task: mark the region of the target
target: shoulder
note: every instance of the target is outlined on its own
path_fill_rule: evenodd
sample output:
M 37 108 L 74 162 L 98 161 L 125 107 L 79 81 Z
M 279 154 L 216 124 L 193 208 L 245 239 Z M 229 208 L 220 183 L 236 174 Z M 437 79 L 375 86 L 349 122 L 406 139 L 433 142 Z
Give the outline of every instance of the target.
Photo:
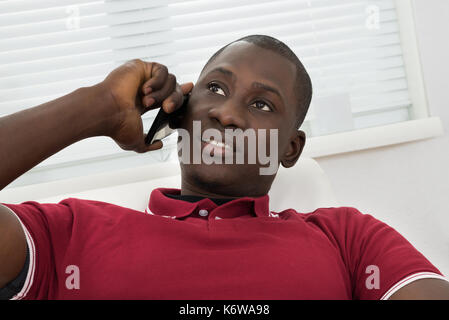
M 143 215 L 144 211 L 139 211 L 112 203 L 103 201 L 86 199 L 74 198 L 67 198 L 61 201 L 57 204 L 67 207 L 75 218 L 89 220 L 114 220 L 121 219 L 121 217 L 139 216 Z
M 362 212 L 354 207 L 345 206 L 343 207 L 336 207 L 320 208 L 308 213 L 301 213 L 290 209 L 290 219 L 297 219 L 306 224 L 309 229 L 312 229 L 324 235 L 339 247 L 346 247 L 356 245 L 360 245 L 369 242 L 374 239 L 385 237 L 384 240 L 386 240 L 397 235 L 396 231 L 385 223 L 377 219 L 373 216 Z
M 87 222 L 95 220 L 100 220 L 105 221 L 118 219 L 122 216 L 132 213 L 137 213 L 141 215 L 143 212 L 124 207 L 111 203 L 101 201 L 76 198 L 66 198 L 56 203 L 45 203 L 34 201 L 28 201 L 17 204 L 3 204 L 14 212 L 17 217 L 27 226 L 37 225 L 36 227 L 47 225 L 53 225 L 57 226 L 73 224 L 76 219 L 79 222 L 83 221 Z
M 308 223 L 312 224 L 334 226 L 334 225 L 340 227 L 344 226 L 349 227 L 353 225 L 363 224 L 370 223 L 383 223 L 372 216 L 372 215 L 363 213 L 356 208 L 352 207 L 345 206 L 343 207 L 333 207 L 319 208 L 311 212 L 306 213 L 302 213 L 292 209 L 286 210 L 281 213 L 287 212 L 291 215 Z
M 94 209 L 102 210 L 103 209 L 128 210 L 133 210 L 128 208 L 127 208 L 108 202 L 96 200 L 87 199 L 75 198 L 72 197 L 61 200 L 58 204 L 67 206 L 75 209 L 88 207 Z

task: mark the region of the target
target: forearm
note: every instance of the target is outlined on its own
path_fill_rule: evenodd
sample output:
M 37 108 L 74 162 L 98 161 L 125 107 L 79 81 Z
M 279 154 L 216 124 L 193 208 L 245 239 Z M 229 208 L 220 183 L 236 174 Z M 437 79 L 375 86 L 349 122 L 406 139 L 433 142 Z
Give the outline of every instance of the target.
M 52 101 L 0 118 L 0 190 L 20 176 L 47 158 L 73 143 L 89 137 L 105 135 L 112 129 L 108 127 L 112 123 L 109 118 L 114 113 L 107 110 L 109 95 L 98 85 L 91 87 L 81 88 L 69 94 Z

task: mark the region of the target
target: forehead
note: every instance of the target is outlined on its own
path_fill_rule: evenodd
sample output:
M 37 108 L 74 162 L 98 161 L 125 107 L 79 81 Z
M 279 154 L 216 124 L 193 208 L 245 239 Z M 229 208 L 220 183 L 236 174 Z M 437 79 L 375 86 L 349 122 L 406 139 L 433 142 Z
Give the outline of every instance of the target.
M 230 45 L 226 48 L 212 61 L 208 65 L 201 75 L 206 75 L 211 71 L 218 67 L 223 67 L 231 70 L 241 82 L 248 81 L 259 81 L 274 85 L 285 97 L 294 99 L 294 88 L 296 76 L 296 66 L 286 58 L 275 52 L 244 41 L 240 41 Z

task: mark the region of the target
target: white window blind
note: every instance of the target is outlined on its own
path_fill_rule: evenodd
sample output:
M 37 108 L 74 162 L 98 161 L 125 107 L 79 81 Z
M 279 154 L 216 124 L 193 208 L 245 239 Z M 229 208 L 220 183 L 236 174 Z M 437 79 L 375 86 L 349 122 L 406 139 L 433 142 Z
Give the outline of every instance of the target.
M 267 34 L 283 41 L 293 49 L 309 71 L 314 85 L 314 98 L 303 128 L 311 136 L 322 135 L 409 120 L 410 101 L 400 39 L 395 2 L 391 0 L 201 0 L 194 1 L 170 0 L 122 0 L 100 1 L 74 0 L 7 0 L 0 2 L 0 116 L 8 114 L 37 105 L 70 92 L 79 87 L 92 85 L 102 80 L 112 69 L 126 61 L 135 58 L 164 63 L 177 77 L 179 82 L 196 81 L 205 62 L 220 47 L 238 38 L 251 34 Z M 121 157 L 128 152 L 121 150 L 110 138 L 96 137 L 78 142 L 44 161 L 40 166 L 61 164 L 76 161 L 89 161 L 103 157 Z M 155 114 L 154 110 L 144 115 L 144 128 L 148 129 Z

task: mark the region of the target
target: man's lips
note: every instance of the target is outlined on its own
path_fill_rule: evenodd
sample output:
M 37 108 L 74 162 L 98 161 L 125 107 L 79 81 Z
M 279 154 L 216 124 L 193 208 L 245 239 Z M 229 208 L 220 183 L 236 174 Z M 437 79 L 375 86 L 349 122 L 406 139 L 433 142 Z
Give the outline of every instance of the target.
M 203 150 L 207 147 L 211 155 L 214 156 L 233 155 L 236 151 L 236 146 L 234 142 L 232 146 L 224 142 L 216 141 L 212 139 L 201 139 L 202 149 Z
M 202 139 L 202 143 L 203 142 L 207 144 L 211 145 L 215 148 L 225 149 L 230 150 L 232 149 L 233 152 L 233 147 L 230 145 L 226 143 L 218 141 L 216 141 L 212 139 Z

